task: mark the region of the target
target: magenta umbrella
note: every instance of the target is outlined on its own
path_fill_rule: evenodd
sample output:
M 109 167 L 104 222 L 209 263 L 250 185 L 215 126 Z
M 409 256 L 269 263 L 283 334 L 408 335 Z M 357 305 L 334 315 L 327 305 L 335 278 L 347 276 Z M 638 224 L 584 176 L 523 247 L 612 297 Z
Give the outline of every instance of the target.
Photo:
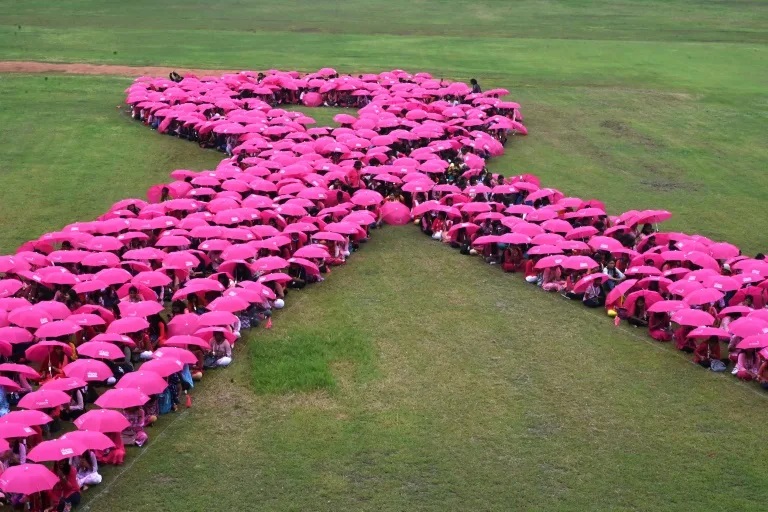
M 684 309 L 688 309 L 688 305 L 682 301 L 674 300 L 665 300 L 654 303 L 648 310 L 649 312 L 658 313 L 670 313 Z
M 80 358 L 66 365 L 63 369 L 65 375 L 79 379 L 88 382 L 97 382 L 104 381 L 113 376 L 113 372 L 104 362 L 93 359 L 84 359 Z
M 768 333 L 768 322 L 755 318 L 740 318 L 729 323 L 728 328 L 729 331 L 736 336 L 745 337 L 758 334 L 764 334 Z
M 7 420 L 4 417 L 0 422 L 0 438 L 4 439 L 15 438 L 25 438 L 36 434 L 36 431 L 25 424 L 21 422 L 15 422 Z
M 189 364 L 192 365 L 198 362 L 197 356 L 188 350 L 182 348 L 165 346 L 156 350 L 153 354 L 153 358 L 158 359 L 169 358 L 178 360 L 185 364 Z
M 172 336 L 166 340 L 165 345 L 169 347 L 183 347 L 196 346 L 206 350 L 210 350 L 210 343 L 197 336 L 189 335 L 180 335 L 176 336 Z M 222 325 L 228 325 L 227 323 Z
M 315 245 L 308 245 L 301 248 L 294 252 L 294 257 L 309 258 L 318 258 L 323 259 L 329 257 L 329 253 L 327 249 L 323 246 Z
M 116 385 L 116 389 L 133 388 L 137 389 L 147 395 L 153 395 L 163 393 L 169 384 L 160 376 L 156 373 L 151 371 L 144 371 L 140 370 L 135 372 L 127 373 L 120 379 Z
M 694 306 L 713 303 L 718 301 L 724 297 L 723 292 L 713 288 L 705 288 L 703 289 L 694 291 L 684 297 L 683 301 L 689 305 Z
M 28 455 L 28 459 L 38 462 L 57 461 L 81 455 L 88 449 L 85 445 L 72 438 L 61 438 L 41 442 L 30 451 Z
M 64 336 L 68 336 L 74 334 L 82 329 L 80 326 L 73 322 L 65 320 L 53 321 L 45 324 L 38 328 L 35 334 L 40 338 L 56 338 Z
M 714 323 L 714 317 L 708 313 L 700 310 L 687 309 L 684 309 L 673 312 L 671 318 L 672 321 L 682 326 L 690 326 L 694 327 L 709 326 Z
M 587 256 L 569 256 L 563 265 L 563 267 L 567 269 L 578 270 L 589 270 L 597 267 L 598 263 L 591 258 Z
M 634 279 L 628 279 L 619 283 L 607 294 L 606 301 L 607 304 L 613 304 L 619 300 L 623 296 L 638 282 Z
M 112 389 L 108 390 L 97 399 L 94 403 L 100 407 L 110 409 L 122 409 L 141 406 L 149 401 L 149 397 L 137 389 L 131 388 L 125 388 L 123 389 Z
M 146 271 L 138 273 L 135 277 L 132 278 L 131 282 L 135 284 L 140 284 L 147 287 L 151 287 L 166 286 L 170 284 L 172 280 L 164 273 L 157 271 Z
M 71 398 L 67 393 L 57 390 L 39 390 L 28 393 L 22 397 L 18 404 L 18 408 L 29 409 L 33 409 L 37 410 L 42 409 L 51 409 L 70 402 Z
M 40 374 L 32 368 L 26 365 L 15 363 L 2 363 L 0 366 L 0 372 L 16 373 L 35 380 L 40 379 Z
M 193 313 L 188 313 L 175 316 L 168 322 L 169 331 L 170 335 L 193 334 L 199 327 L 199 316 Z
M 232 313 L 245 310 L 250 306 L 249 302 L 241 298 L 232 296 L 222 296 L 209 303 L 207 307 L 210 311 L 221 311 L 232 312 Z
M 381 212 L 383 221 L 391 225 L 404 225 L 411 221 L 411 215 L 410 211 L 406 206 L 399 202 L 390 202 L 385 203 L 381 208 Z
M 51 490 L 59 480 L 58 476 L 51 471 L 46 466 L 39 464 L 21 464 L 21 465 L 9 467 L 0 476 L 0 490 L 6 493 L 15 493 L 24 495 L 28 495 Z
M 9 312 L 8 317 L 9 322 L 20 327 L 31 328 L 37 328 L 53 320 L 53 317 L 49 314 L 33 306 L 15 309 Z
M 741 341 L 737 344 L 737 348 L 742 349 L 760 349 L 768 347 L 768 334 L 757 334 L 746 337 Z
M 123 318 L 116 320 L 109 325 L 107 329 L 107 333 L 120 334 L 133 333 L 141 331 L 148 328 L 149 324 L 146 319 L 139 317 L 129 317 L 127 318 Z
M 96 359 L 100 359 L 117 360 L 125 357 L 124 351 L 112 343 L 97 341 L 92 341 L 81 344 L 77 348 L 78 354 Z
M 13 296 L 16 293 L 23 288 L 23 284 L 21 281 L 14 279 L 2 279 L 0 282 L 0 296 L 1 298 Z
M 33 340 L 33 335 L 28 330 L 18 327 L 8 326 L 0 328 L 0 340 L 4 340 L 12 344 L 25 343 Z
M 199 316 L 199 321 L 200 325 L 207 326 L 212 326 L 219 325 L 224 326 L 231 325 L 237 322 L 238 320 L 237 316 L 230 312 L 226 311 L 211 311 Z
M 74 430 L 63 435 L 58 439 L 65 440 L 74 441 L 81 444 L 90 450 L 103 450 L 110 449 L 115 447 L 114 442 L 101 432 L 86 430 Z
M 2 417 L 2 422 L 13 423 L 18 423 L 24 426 L 44 425 L 53 421 L 53 418 L 41 411 L 33 410 L 17 410 L 9 413 Z
M 168 357 L 162 357 L 164 358 L 155 359 L 145 362 L 141 367 L 143 371 L 150 371 L 156 373 L 162 377 L 167 377 L 175 373 L 182 371 L 184 367 L 184 363 L 179 360 Z
M 598 273 L 589 274 L 582 278 L 577 282 L 575 284 L 573 288 L 573 293 L 584 293 L 589 287 L 593 283 L 601 284 L 609 279 L 609 276 L 600 272 L 596 272 Z
M 152 301 L 148 301 L 136 302 L 136 303 L 121 301 L 119 304 L 120 311 L 123 317 L 146 317 L 157 314 L 164 310 L 163 305 L 158 302 Z
M 117 411 L 108 409 L 98 409 L 89 411 L 84 414 L 74 421 L 75 426 L 80 430 L 94 431 L 104 433 L 121 432 L 130 426 L 130 424 L 123 414 Z
M 57 390 L 66 392 L 85 387 L 87 384 L 84 380 L 73 377 L 63 377 L 65 378 L 52 379 L 40 386 L 40 390 Z
M 67 317 L 66 320 L 75 324 L 79 326 L 94 326 L 105 325 L 106 323 L 105 319 L 100 316 L 96 314 L 86 313 L 82 313 L 80 314 L 74 314 Z
M 703 326 L 705 327 L 699 327 L 690 332 L 686 337 L 693 338 L 704 338 L 717 337 L 723 339 L 728 339 L 732 336 L 728 332 L 724 330 L 719 328 L 711 327 Z

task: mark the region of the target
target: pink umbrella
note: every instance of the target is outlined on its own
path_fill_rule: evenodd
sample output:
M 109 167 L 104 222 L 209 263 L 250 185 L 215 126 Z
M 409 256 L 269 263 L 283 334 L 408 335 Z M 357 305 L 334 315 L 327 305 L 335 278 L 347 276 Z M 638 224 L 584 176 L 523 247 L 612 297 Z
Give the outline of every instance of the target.
M 646 290 L 640 290 L 628 294 L 624 303 L 624 307 L 629 311 L 634 311 L 636 303 L 639 298 L 643 298 L 647 308 L 651 307 L 654 304 L 663 300 L 662 296 L 657 292 Z
M 116 320 L 109 325 L 107 329 L 107 333 L 120 334 L 133 333 L 141 331 L 148 328 L 149 324 L 146 319 L 139 317 L 129 317 Z
M 71 322 L 79 326 L 94 326 L 105 325 L 106 323 L 105 319 L 100 316 L 96 314 L 83 313 L 81 314 L 74 314 L 67 317 L 65 321 Z
M 718 301 L 724 297 L 724 293 L 713 288 L 706 288 L 700 290 L 694 291 L 684 297 L 683 301 L 692 306 L 714 303 Z
M 223 325 L 221 326 L 231 325 L 237 322 L 238 320 L 237 316 L 230 312 L 226 311 L 211 311 L 199 316 L 199 321 L 200 325 L 206 326 Z
M 717 337 L 723 339 L 730 339 L 731 334 L 724 330 L 719 328 L 711 327 L 698 327 L 689 333 L 686 337 L 693 338 L 704 338 Z
M 674 312 L 671 317 L 671 320 L 676 323 L 683 326 L 690 326 L 694 327 L 709 326 L 714 323 L 714 317 L 708 313 L 700 310 L 687 309 L 683 309 Z
M 4 376 L 0 376 L 0 387 L 6 392 L 12 392 L 19 391 L 21 388 L 19 384 L 9 378 Z
M 50 409 L 70 402 L 71 400 L 70 396 L 65 392 L 56 390 L 38 390 L 27 394 L 22 397 L 18 404 L 18 408 L 29 409 Z
M 95 274 L 95 279 L 108 285 L 119 284 L 123 284 L 131 280 L 131 274 L 126 270 L 119 268 L 111 268 L 100 271 Z
M 109 389 L 97 399 L 94 403 L 100 407 L 105 408 L 118 409 L 122 409 L 141 406 L 149 401 L 149 396 L 136 389 L 128 388 L 122 389 Z M 151 361 L 144 365 L 151 363 Z
M 95 431 L 105 433 L 121 432 L 130 426 L 130 424 L 123 414 L 117 411 L 106 409 L 89 410 L 73 422 L 79 430 Z
M 323 246 L 315 245 L 309 245 L 301 248 L 294 252 L 294 257 L 309 258 L 318 258 L 323 259 L 329 257 L 329 253 L 327 249 Z
M 160 376 L 156 373 L 151 371 L 136 371 L 124 375 L 118 382 L 115 387 L 118 389 L 130 388 L 134 388 L 147 395 L 153 395 L 163 393 L 169 384 Z
M 233 312 L 242 311 L 246 309 L 251 305 L 246 301 L 238 297 L 228 296 L 223 296 L 214 300 L 207 306 L 210 311 L 222 311 Z
M 135 347 L 135 342 L 129 337 L 121 334 L 109 333 L 101 333 L 93 337 L 90 341 L 94 342 L 98 341 L 103 342 L 113 343 L 121 345 L 126 345 L 131 347 Z
M 134 303 L 121 301 L 119 305 L 120 311 L 123 317 L 146 317 L 157 314 L 163 311 L 164 309 L 163 305 L 158 302 L 150 301 L 145 301 Z
M 68 344 L 56 341 L 44 340 L 28 348 L 25 352 L 25 356 L 32 361 L 44 361 L 52 351 L 57 348 L 61 348 L 67 356 L 72 357 L 73 353 L 71 346 Z
M 670 313 L 681 310 L 690 308 L 687 304 L 682 301 L 676 300 L 665 300 L 654 303 L 648 310 L 649 312 L 658 313 Z
M 768 322 L 755 318 L 739 318 L 729 323 L 728 328 L 729 331 L 736 336 L 745 337 L 758 334 L 764 334 L 768 333 Z
M 23 288 L 23 283 L 15 279 L 0 279 L 0 297 L 8 297 L 12 296 L 16 293 Z
M 157 271 L 147 271 L 138 273 L 131 281 L 134 284 L 139 284 L 148 287 L 153 287 L 166 286 L 170 284 L 172 280 L 164 273 Z
M 141 367 L 143 371 L 150 371 L 156 373 L 162 377 L 167 377 L 175 373 L 183 371 L 184 365 L 180 360 L 167 357 L 162 357 L 164 358 L 154 359 L 144 363 Z
M 28 330 L 18 327 L 0 327 L 0 340 L 4 340 L 12 344 L 24 343 L 32 341 L 33 335 Z
M 389 201 L 385 203 L 381 208 L 382 217 L 384 222 L 391 225 L 404 225 L 411 221 L 411 214 L 409 209 L 404 205 L 402 203 Z
M 176 336 L 173 336 L 167 339 L 164 346 L 173 347 L 183 347 L 196 346 L 206 350 L 210 350 L 210 343 L 197 336 L 189 335 L 180 335 Z M 227 323 L 222 325 L 228 325 Z
M 0 476 L 0 490 L 6 493 L 15 493 L 25 495 L 30 495 L 35 493 L 48 491 L 52 489 L 59 480 L 58 476 L 49 470 L 46 466 L 39 464 L 21 464 L 21 465 L 9 467 Z
M 768 334 L 758 334 L 754 335 L 748 336 L 738 343 L 736 347 L 740 349 L 762 349 L 768 347 Z
M 30 451 L 28 455 L 29 459 L 37 462 L 56 461 L 82 455 L 87 449 L 85 445 L 72 438 L 63 438 L 41 442 Z
M 6 420 L 4 417 L 0 422 L 0 438 L 6 439 L 11 438 L 25 438 L 30 436 L 36 434 L 36 431 L 29 427 L 31 426 L 17 421 L 15 422 Z
M 16 373 L 24 376 L 31 379 L 36 380 L 40 379 L 40 375 L 32 368 L 26 365 L 14 363 L 2 363 L 0 366 L 0 372 Z
M 168 323 L 170 336 L 171 335 L 193 334 L 199 327 L 199 316 L 193 313 L 188 313 L 175 316 Z
M 597 284 L 601 284 L 609 279 L 609 276 L 600 272 L 596 273 L 590 274 L 582 278 L 574 284 L 573 293 L 584 293 L 592 283 L 596 282 Z
M 53 421 L 53 418 L 41 411 L 33 410 L 17 410 L 9 413 L 2 417 L 0 421 L 8 423 L 18 423 L 24 426 L 36 426 L 48 424 Z
M 8 314 L 8 321 L 20 327 L 33 328 L 37 328 L 53 320 L 53 317 L 38 308 L 32 306 L 15 309 Z
M 284 258 L 273 256 L 258 259 L 254 263 L 254 269 L 260 271 L 269 272 L 286 268 L 290 265 Z
M 175 359 L 180 361 L 185 364 L 195 365 L 198 361 L 197 356 L 188 350 L 182 348 L 165 346 L 156 350 L 153 355 L 153 358 L 159 359 L 166 358 Z
M 87 384 L 85 381 L 78 378 L 70 377 L 63 377 L 65 378 L 52 379 L 42 385 L 39 389 L 44 390 L 57 390 L 66 392 L 85 387 Z
M 77 348 L 78 354 L 95 359 L 100 359 L 117 360 L 125 357 L 123 350 L 111 343 L 96 341 L 92 341 L 81 344 Z
M 617 239 L 604 236 L 594 236 L 587 242 L 591 247 L 596 250 L 611 251 L 624 248 L 622 245 Z
M 64 336 L 68 336 L 77 332 L 82 329 L 79 325 L 73 322 L 65 320 L 53 321 L 45 324 L 38 328 L 35 334 L 40 338 L 56 338 Z
M 587 256 L 569 256 L 562 267 L 567 269 L 580 270 L 587 270 L 592 269 L 598 267 L 598 263 L 591 258 Z
M 607 295 L 606 300 L 606 304 L 614 304 L 632 288 L 638 281 L 634 279 L 628 279 L 617 284 Z
M 106 364 L 101 361 L 93 359 L 78 359 L 66 365 L 63 369 L 65 375 L 79 379 L 88 382 L 97 382 L 104 381 L 113 376 L 113 372 Z
M 74 430 L 63 435 L 58 439 L 74 441 L 81 444 L 90 450 L 103 450 L 110 449 L 115 447 L 114 442 L 101 432 L 86 430 Z

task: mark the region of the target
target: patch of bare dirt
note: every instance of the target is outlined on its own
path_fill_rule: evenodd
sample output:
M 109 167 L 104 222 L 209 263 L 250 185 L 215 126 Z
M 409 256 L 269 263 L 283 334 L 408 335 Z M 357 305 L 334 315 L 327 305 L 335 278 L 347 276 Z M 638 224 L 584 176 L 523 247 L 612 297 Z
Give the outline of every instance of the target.
M 182 75 L 190 73 L 197 75 L 214 75 L 238 71 L 230 70 L 196 69 L 153 66 L 102 65 L 79 63 L 51 63 L 28 61 L 0 61 L 0 73 L 37 73 L 93 75 L 104 75 L 134 77 L 145 75 L 154 76 L 167 76 L 172 70 Z

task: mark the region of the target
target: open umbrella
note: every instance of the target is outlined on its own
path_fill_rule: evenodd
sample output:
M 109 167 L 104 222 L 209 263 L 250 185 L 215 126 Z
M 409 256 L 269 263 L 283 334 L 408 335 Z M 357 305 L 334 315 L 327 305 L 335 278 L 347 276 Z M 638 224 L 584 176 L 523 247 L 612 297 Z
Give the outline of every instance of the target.
M 77 347 L 78 354 L 95 359 L 117 360 L 125 357 L 125 354 L 121 348 L 111 343 L 98 341 L 89 341 Z
M 37 390 L 24 395 L 20 400 L 18 404 L 18 408 L 39 410 L 40 409 L 51 409 L 70 402 L 71 398 L 67 393 L 57 390 Z
M 198 362 L 197 356 L 191 352 L 189 350 L 177 347 L 171 347 L 165 346 L 156 350 L 153 354 L 153 358 L 158 359 L 166 358 L 179 360 L 183 363 L 192 365 Z
M 141 406 L 149 401 L 149 397 L 137 389 L 131 388 L 124 388 L 122 389 L 110 389 L 100 396 L 94 403 L 100 407 L 105 408 L 118 409 L 122 409 Z
M 66 392 L 85 387 L 87 384 L 84 380 L 73 377 L 63 377 L 65 378 L 52 379 L 43 384 L 40 388 L 42 390 L 57 390 Z
M 12 466 L 5 470 L 0 476 L 0 490 L 6 493 L 15 493 L 25 495 L 30 495 L 38 492 L 42 492 L 51 490 L 59 480 L 58 476 L 51 471 L 46 466 L 39 464 L 22 464 L 17 466 Z
M 138 371 L 125 374 L 116 385 L 116 389 L 133 388 L 137 389 L 147 395 L 153 395 L 162 393 L 168 387 L 168 383 L 156 373 L 151 371 Z
M 164 358 L 155 359 L 145 362 L 141 367 L 143 371 L 153 372 L 162 377 L 167 377 L 175 373 L 182 371 L 184 367 L 184 363 L 179 360 L 168 357 L 162 357 Z
M 27 456 L 29 459 L 38 462 L 57 461 L 81 455 L 88 449 L 85 445 L 73 438 L 61 438 L 41 442 L 30 451 Z
M 115 447 L 114 442 L 102 432 L 87 430 L 74 430 L 63 435 L 58 439 L 73 441 L 77 442 L 90 450 L 103 450 L 110 449 Z
M 104 433 L 121 432 L 130 426 L 130 424 L 123 414 L 117 411 L 108 409 L 99 409 L 86 412 L 74 421 L 75 426 L 80 430 L 96 431 Z
M 683 326 L 690 326 L 694 327 L 709 326 L 713 324 L 715 319 L 712 315 L 700 310 L 686 309 L 682 309 L 672 313 L 671 320 L 676 323 Z
M 53 418 L 41 411 L 33 410 L 18 410 L 16 411 L 12 411 L 4 416 L 0 421 L 8 423 L 18 423 L 27 426 L 31 426 L 44 425 L 53 421 Z

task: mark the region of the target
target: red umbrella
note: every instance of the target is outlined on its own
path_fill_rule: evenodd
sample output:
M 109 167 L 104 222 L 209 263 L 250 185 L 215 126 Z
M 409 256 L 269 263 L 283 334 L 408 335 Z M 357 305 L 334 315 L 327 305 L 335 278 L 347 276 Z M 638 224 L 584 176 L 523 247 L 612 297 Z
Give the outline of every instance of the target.
M 156 373 L 162 377 L 167 377 L 175 373 L 182 371 L 185 365 L 180 360 L 167 357 L 164 357 L 159 359 L 155 359 L 145 362 L 141 367 L 143 371 L 150 371 Z
M 671 316 L 671 320 L 676 323 L 683 326 L 690 326 L 694 327 L 709 326 L 713 324 L 715 319 L 710 314 L 700 310 L 686 309 L 675 311 Z
M 105 408 L 118 409 L 122 409 L 141 406 L 149 401 L 149 397 L 145 394 L 138 390 L 133 388 L 126 388 L 122 389 L 110 389 L 100 396 L 94 403 L 100 407 Z
M 76 430 L 63 435 L 58 439 L 74 441 L 86 447 L 86 449 L 93 450 L 104 450 L 114 448 L 115 446 L 114 442 L 101 432 L 86 430 Z
M 54 487 L 59 480 L 58 476 L 49 470 L 46 466 L 39 464 L 21 464 L 21 465 L 9 467 L 0 476 L 0 490 L 6 493 L 15 493 L 25 495 L 30 495 L 39 492 L 49 491 Z
M 65 375 L 79 379 L 88 382 L 97 382 L 104 381 L 113 376 L 112 370 L 104 362 L 94 359 L 84 359 L 80 358 L 66 365 L 63 369 Z
M 117 411 L 106 409 L 89 410 L 73 422 L 79 430 L 95 431 L 105 433 L 121 432 L 130 426 L 130 424 L 123 414 Z
M 116 385 L 116 389 L 133 388 L 137 389 L 147 395 L 153 395 L 163 393 L 169 384 L 160 376 L 156 373 L 151 371 L 138 371 L 125 374 Z
M 67 393 L 57 390 L 39 390 L 28 393 L 21 398 L 18 404 L 18 408 L 39 410 L 40 409 L 50 409 L 70 402 L 71 398 Z
M 75 439 L 62 437 L 57 439 L 41 442 L 30 451 L 28 455 L 28 459 L 38 462 L 57 461 L 81 455 L 88 449 L 85 445 Z

